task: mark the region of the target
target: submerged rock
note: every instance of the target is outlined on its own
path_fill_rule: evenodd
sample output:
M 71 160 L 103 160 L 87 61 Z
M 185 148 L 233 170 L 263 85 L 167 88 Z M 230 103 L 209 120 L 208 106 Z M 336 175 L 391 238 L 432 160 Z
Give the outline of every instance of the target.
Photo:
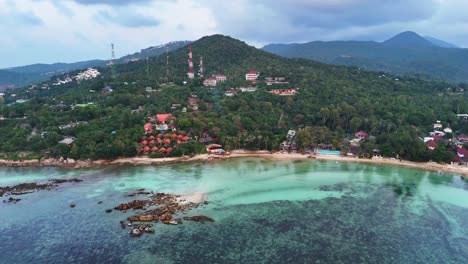
M 215 222 L 215 220 L 213 218 L 206 216 L 201 215 L 199 216 L 183 217 L 184 220 L 190 221 L 194 221 L 203 223 L 208 222 Z

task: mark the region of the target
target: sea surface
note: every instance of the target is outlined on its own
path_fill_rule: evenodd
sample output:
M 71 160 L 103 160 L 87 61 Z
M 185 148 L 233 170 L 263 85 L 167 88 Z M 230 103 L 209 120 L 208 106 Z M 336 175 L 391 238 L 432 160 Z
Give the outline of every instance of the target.
M 23 199 L 15 204 L 0 202 L 0 263 L 268 263 L 468 263 L 468 181 L 457 175 L 437 173 L 405 168 L 325 161 L 273 161 L 257 159 L 234 159 L 227 161 L 191 163 L 141 167 L 126 166 L 73 170 L 54 168 L 0 168 L 0 187 L 27 182 L 42 182 L 55 178 L 81 178 L 83 182 L 63 184 L 53 190 L 36 192 L 15 197 Z M 128 237 L 129 228 L 123 229 L 118 222 L 133 214 L 116 211 L 105 214 L 105 210 L 136 198 L 125 196 L 140 188 L 158 192 L 178 194 L 206 194 L 209 204 L 191 211 L 186 215 L 205 215 L 215 218 L 215 223 L 185 222 L 177 227 L 155 223 L 155 234 L 146 234 L 138 238 Z M 75 208 L 68 207 L 73 201 Z

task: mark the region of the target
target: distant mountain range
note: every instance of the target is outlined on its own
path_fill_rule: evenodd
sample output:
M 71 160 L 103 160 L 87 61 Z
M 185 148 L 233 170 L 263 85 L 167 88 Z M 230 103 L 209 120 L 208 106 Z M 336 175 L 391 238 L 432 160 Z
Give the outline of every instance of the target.
M 0 69 L 0 90 L 3 90 L 8 87 L 20 87 L 49 79 L 53 76 L 62 74 L 76 70 L 92 67 L 100 67 L 108 64 L 110 60 L 89 60 L 91 61 L 86 61 L 71 63 L 38 64 L 15 67 L 4 69 Z M 166 52 L 169 52 L 191 43 L 191 41 L 174 41 L 166 44 L 150 47 L 142 50 L 133 54 L 124 56 L 116 60 L 116 63 L 126 63 L 160 55 Z
M 409 75 L 439 80 L 447 80 L 459 82 L 468 82 L 468 49 L 457 48 L 455 45 L 430 37 L 425 38 L 413 32 L 408 31 L 399 34 L 383 42 L 365 41 L 317 41 L 300 44 L 271 44 L 264 47 L 262 49 L 269 52 L 286 57 L 293 58 L 305 58 L 332 64 L 362 67 L 369 70 L 387 72 L 396 74 Z

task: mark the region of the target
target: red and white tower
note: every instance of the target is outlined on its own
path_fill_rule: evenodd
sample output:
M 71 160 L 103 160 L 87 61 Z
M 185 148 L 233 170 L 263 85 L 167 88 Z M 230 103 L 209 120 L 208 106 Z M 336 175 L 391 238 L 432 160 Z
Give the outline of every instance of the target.
M 189 58 L 188 61 L 189 65 L 189 69 L 187 75 L 188 73 L 188 79 L 193 80 L 195 76 L 194 75 L 193 57 L 192 50 L 192 46 L 189 46 L 189 55 L 188 53 Z

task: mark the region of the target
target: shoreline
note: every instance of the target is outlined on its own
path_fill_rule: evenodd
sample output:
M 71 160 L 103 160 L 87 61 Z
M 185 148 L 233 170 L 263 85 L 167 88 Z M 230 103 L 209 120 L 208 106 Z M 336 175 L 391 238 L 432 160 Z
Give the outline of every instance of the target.
M 433 162 L 422 163 L 388 158 L 378 158 L 366 159 L 354 157 L 345 157 L 337 155 L 333 155 L 319 154 L 311 155 L 296 153 L 281 153 L 279 152 L 271 153 L 267 151 L 251 151 L 235 150 L 228 156 L 221 156 L 206 154 L 200 154 L 193 156 L 158 158 L 139 157 L 125 158 L 121 158 L 114 160 L 80 161 L 70 160 L 53 160 L 49 159 L 45 161 L 35 160 L 12 161 L 0 159 L 0 167 L 57 167 L 74 169 L 100 167 L 106 166 L 119 165 L 145 166 L 193 162 L 224 160 L 234 158 L 264 158 L 276 161 L 301 160 L 334 161 L 354 163 L 362 163 L 378 165 L 394 166 L 411 168 L 442 173 L 441 172 L 468 176 L 468 166 L 464 166 L 448 164 L 440 164 Z

